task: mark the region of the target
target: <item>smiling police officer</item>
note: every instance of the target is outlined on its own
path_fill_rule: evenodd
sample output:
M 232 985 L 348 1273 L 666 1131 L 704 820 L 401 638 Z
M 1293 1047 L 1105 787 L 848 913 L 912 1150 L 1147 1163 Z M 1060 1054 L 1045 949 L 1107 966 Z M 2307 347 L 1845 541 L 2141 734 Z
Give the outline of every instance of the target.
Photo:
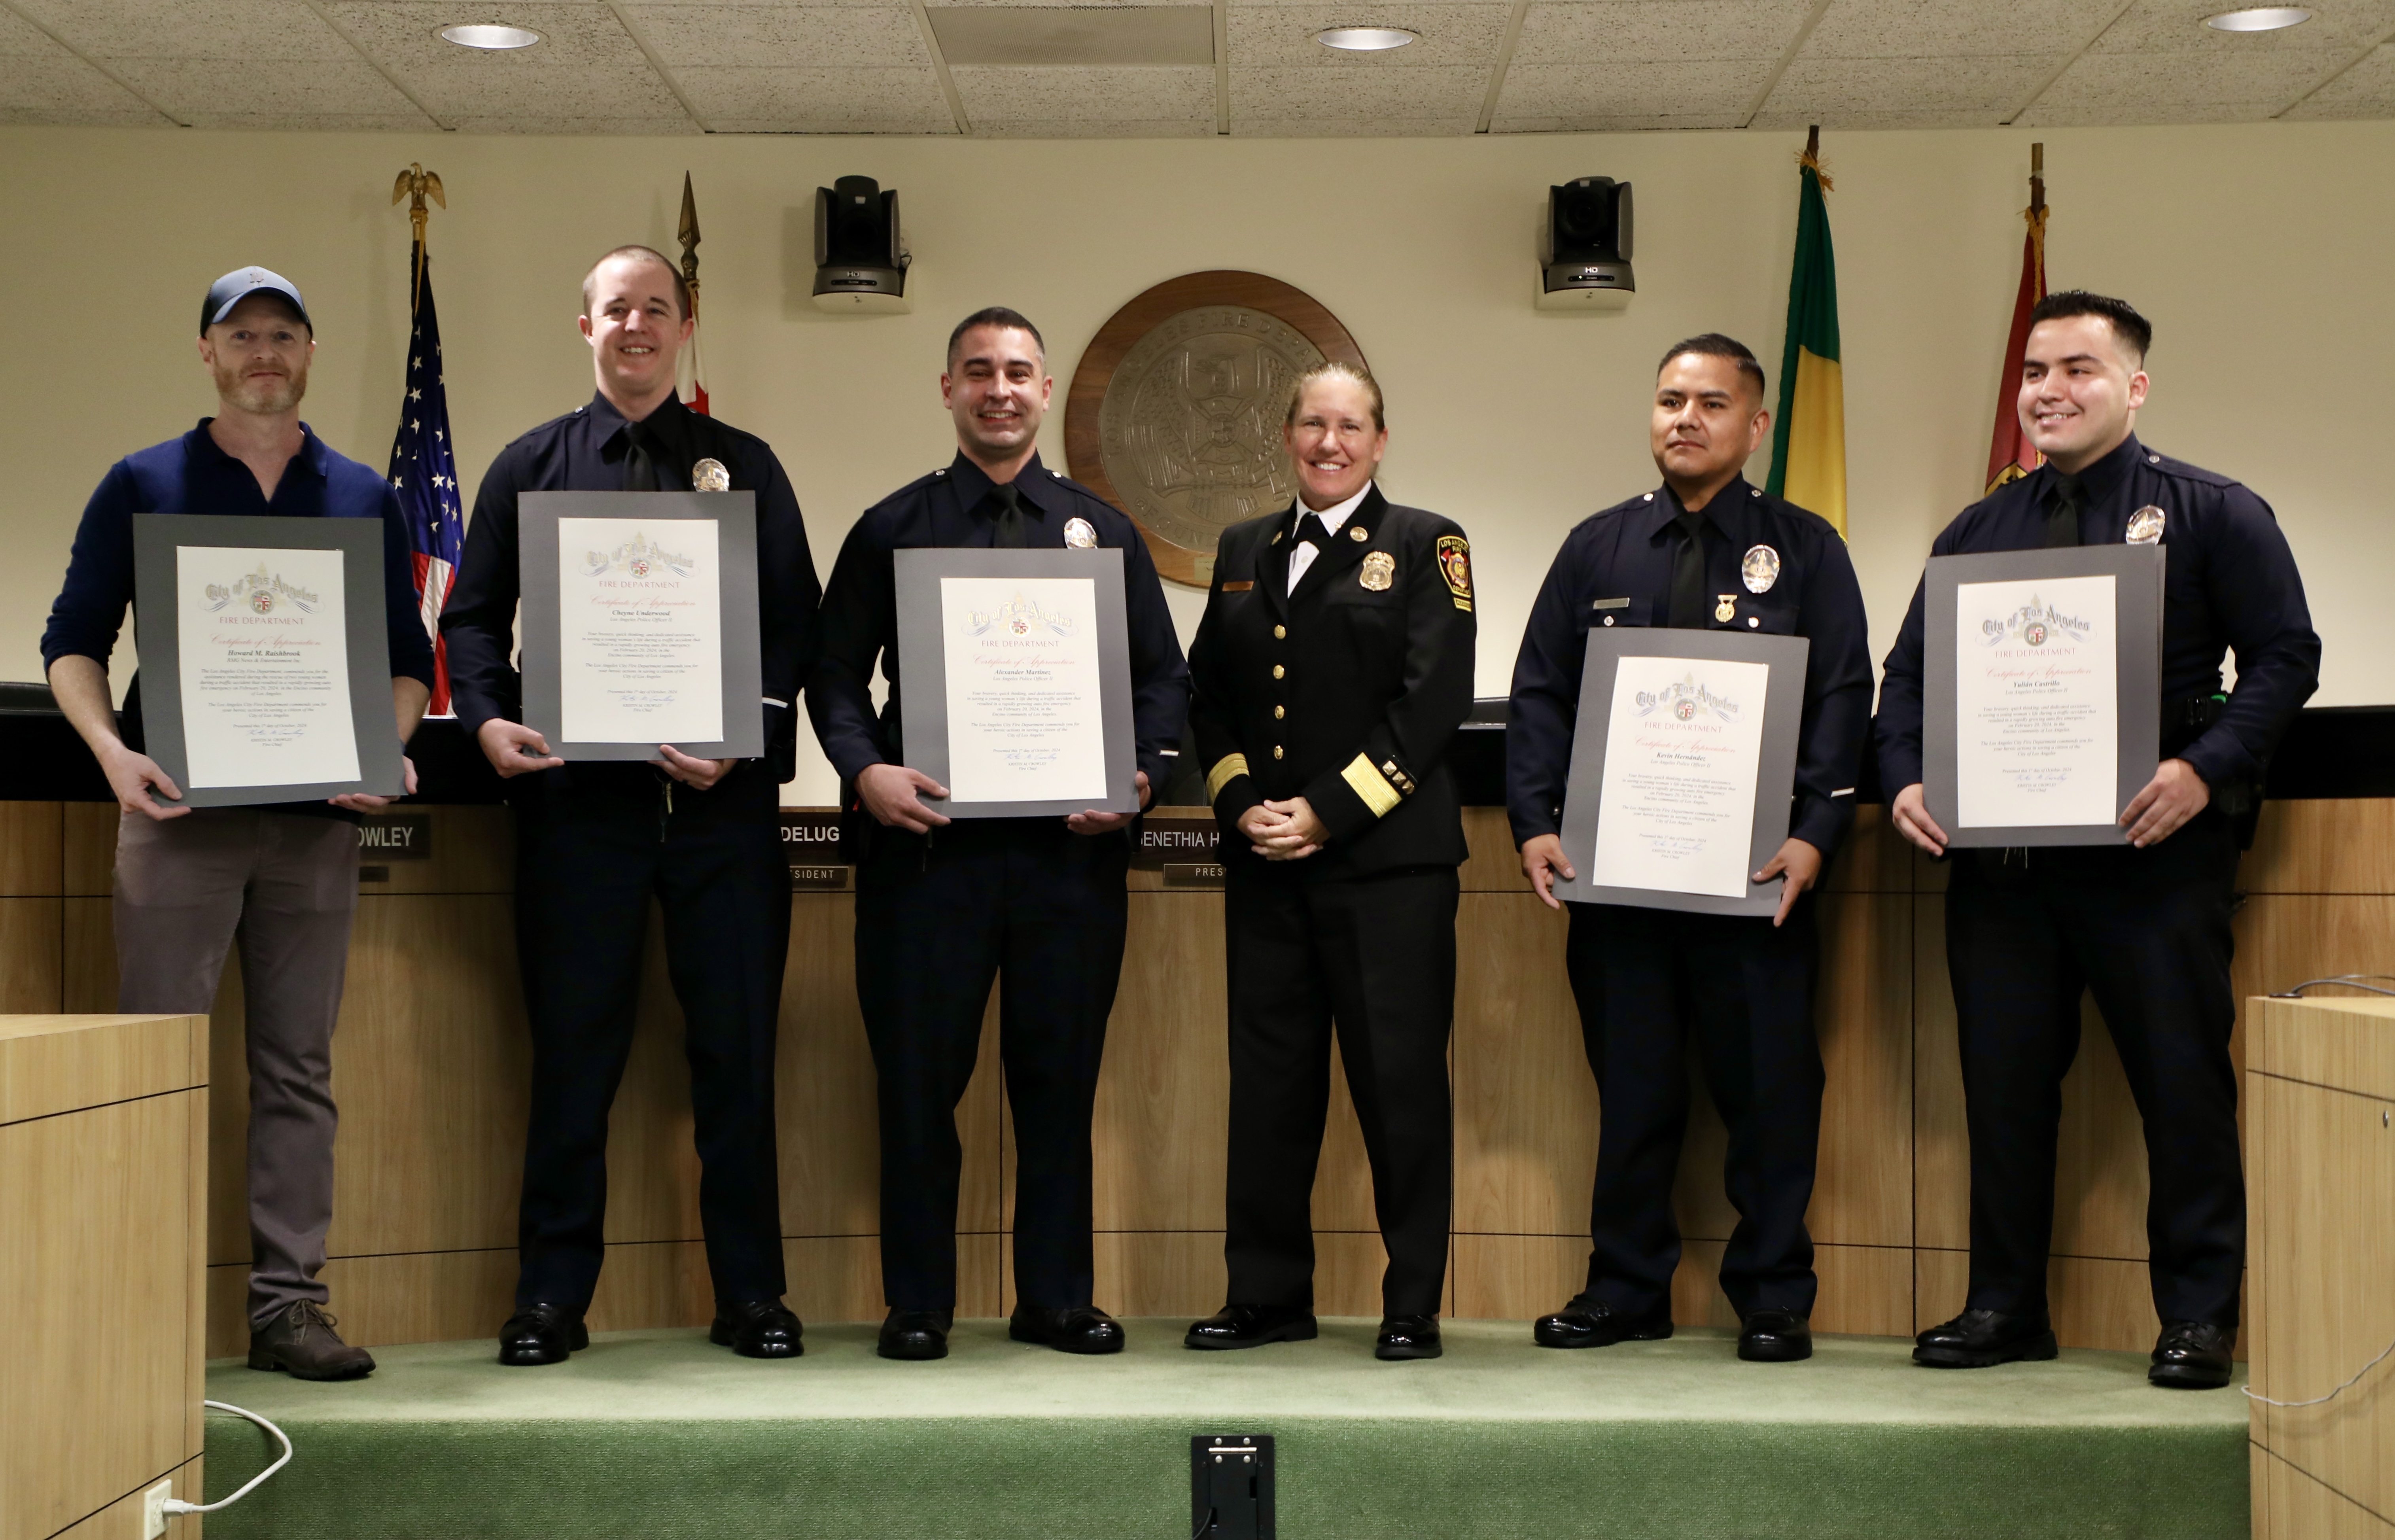
M 1719 1281 L 1742 1320 L 1739 1357 L 1761 1361 L 1806 1359 L 1817 1281 L 1805 1216 L 1814 1182 L 1823 1072 L 1810 1016 L 1818 951 L 1810 891 L 1846 830 L 1868 724 L 1871 682 L 1863 604 L 1844 542 L 1826 520 L 1745 484 L 1740 468 L 1769 433 L 1762 367 L 1743 344 L 1713 333 L 1677 343 L 1661 361 L 1651 418 L 1651 446 L 1665 485 L 1588 518 L 1568 535 L 1534 604 L 1515 667 L 1508 732 L 1508 811 L 1526 876 L 1552 908 L 1554 876 L 1576 879 L 1558 832 L 1590 629 L 1661 625 L 1809 638 L 1790 837 L 1753 881 L 1786 880 L 1772 920 L 1573 902 L 1566 962 L 1603 1109 L 1592 1205 L 1593 1247 L 1586 1289 L 1533 1330 L 1541 1346 L 1582 1348 L 1671 1335 L 1670 1284 L 1682 1249 L 1671 1201 L 1688 1105 L 1684 1038 L 1693 1028 L 1714 1097 L 1729 1130 L 1727 1190 L 1740 1217 L 1724 1255 Z
M 2111 1031 L 2142 1119 L 2150 1162 L 2150 1273 L 2162 1328 L 2149 1376 L 2157 1385 L 2206 1389 L 2229 1383 L 2245 1248 L 2230 970 L 2239 818 L 2254 809 L 2264 765 L 2317 681 L 2321 649 L 2289 547 L 2269 506 L 2239 483 L 2144 449 L 2133 429 L 2147 394 L 2150 324 L 2126 302 L 2077 290 L 2050 295 L 2033 309 L 2016 409 L 2045 464 L 1963 511 L 1933 542 L 1933 556 L 2125 541 L 2166 549 L 2161 764 L 2119 817 L 2128 841 L 2120 846 L 1968 851 L 1953 863 L 1946 902 L 1947 946 L 1967 1104 L 1971 1168 L 1971 1281 L 1964 1312 L 1918 1336 L 1915 1361 L 1944 1368 L 2056 1357 L 2045 1296 L 2062 1080 L 2078 1051 L 2081 993 L 2091 990 Z M 1948 843 L 1923 798 L 1924 595 L 1919 589 L 1886 663 L 1876 737 L 1896 829 L 1934 856 Z M 2220 694 L 2223 654 L 2235 649 L 2235 690 Z

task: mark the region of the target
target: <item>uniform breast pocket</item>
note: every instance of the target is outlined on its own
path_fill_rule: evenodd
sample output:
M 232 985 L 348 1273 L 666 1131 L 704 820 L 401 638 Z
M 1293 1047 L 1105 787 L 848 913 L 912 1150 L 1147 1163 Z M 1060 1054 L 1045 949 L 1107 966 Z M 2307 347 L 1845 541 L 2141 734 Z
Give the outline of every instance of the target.
M 1576 630 L 1595 631 L 1623 627 L 1647 627 L 1655 623 L 1652 602 L 1646 598 L 1616 597 L 1599 597 L 1578 611 Z
M 1792 604 L 1775 604 L 1758 603 L 1751 604 L 1740 604 L 1735 619 L 1727 629 L 1745 631 L 1753 634 L 1789 635 L 1795 633 L 1798 618 L 1796 606 Z

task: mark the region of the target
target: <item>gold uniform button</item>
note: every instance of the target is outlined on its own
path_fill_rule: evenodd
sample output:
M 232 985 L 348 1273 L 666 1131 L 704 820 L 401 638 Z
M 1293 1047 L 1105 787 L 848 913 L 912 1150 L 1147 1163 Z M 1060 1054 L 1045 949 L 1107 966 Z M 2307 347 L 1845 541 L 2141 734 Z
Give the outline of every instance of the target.
M 1276 705 L 1274 714 L 1277 720 L 1280 719 L 1285 717 L 1285 707 L 1280 705 Z
M 1273 677 L 1277 680 L 1282 679 L 1285 675 L 1285 667 L 1276 664 L 1273 669 Z
M 1286 638 L 1286 628 L 1282 625 L 1276 625 L 1273 633 L 1276 640 Z
M 1282 746 L 1276 745 L 1273 751 L 1275 760 L 1281 760 L 1284 756 L 1284 750 Z

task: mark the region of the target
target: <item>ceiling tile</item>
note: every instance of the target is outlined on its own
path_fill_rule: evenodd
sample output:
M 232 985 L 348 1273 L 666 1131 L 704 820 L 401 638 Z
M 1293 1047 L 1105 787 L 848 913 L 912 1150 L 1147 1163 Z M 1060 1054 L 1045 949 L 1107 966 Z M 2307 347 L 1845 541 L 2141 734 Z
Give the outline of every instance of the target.
M 1229 81 L 1230 114 L 1235 129 L 1264 120 L 1388 119 L 1475 115 L 1488 89 L 1489 71 L 1474 65 L 1373 72 L 1302 68 L 1231 69 Z
M 1738 60 L 1776 60 L 1784 53 L 1814 6 L 1810 0 L 1536 0 L 1528 7 L 1513 59 L 1515 64 L 1571 64 L 1584 67 L 1628 62 Z
M 930 55 L 908 6 L 880 4 L 782 6 L 634 5 L 623 7 L 668 66 L 680 75 L 685 66 L 930 66 Z
M 1833 0 L 1806 43 L 1801 58 L 1900 58 L 2074 53 L 2084 47 L 2119 10 L 2121 0 L 2007 0 L 2002 5 L 1975 5 L 1964 0 Z M 2215 0 L 2214 10 L 2235 0 Z
M 2024 97 L 2064 63 L 2068 56 L 1818 60 L 1801 56 L 1789 66 L 1765 104 L 1766 113 L 1831 114 L 1847 112 L 1893 112 L 1946 111 L 1979 113 L 1975 120 L 1992 126 L 2018 107 Z
M 680 79 L 695 108 L 711 123 L 783 121 L 814 125 L 878 122 L 912 124 L 928 119 L 953 127 L 953 120 L 929 62 L 918 68 L 827 69 L 824 68 L 711 68 L 693 71 Z
M 1232 123 L 1232 137 L 1254 139 L 1307 139 L 1402 137 L 1414 138 L 1470 136 L 1476 128 L 1476 113 L 1436 118 L 1409 117 L 1324 120 L 1285 119 L 1262 119 L 1243 124 L 1237 120 Z
M 977 131 L 984 121 L 1201 121 L 1211 127 L 1215 112 L 1213 70 L 1198 68 L 1118 66 L 1046 67 L 955 67 L 950 73 L 969 120 Z
M 209 113 L 192 117 L 192 126 L 212 129 L 291 132 L 426 132 L 435 126 L 422 114 L 411 109 L 404 114 L 356 114 L 265 112 L 254 113 Z
M 2382 45 L 2284 115 L 2296 119 L 2362 118 L 2395 116 L 2395 45 Z
M 13 51 L 0 55 L 0 122 L 81 125 L 168 126 L 168 120 L 96 69 L 35 32 L 50 52 Z M 22 43 L 11 42 L 12 50 L 22 49 Z
M 2269 116 L 2301 98 L 2343 60 L 2313 52 L 2283 52 L 2237 60 L 2214 54 L 2082 55 L 2032 105 L 2021 121 L 2033 126 L 2177 123 L 2230 121 Z
M 1514 64 L 1506 74 L 1497 115 L 1517 118 L 1555 117 L 1581 121 L 1657 117 L 1717 118 L 1727 115 L 1741 122 L 1773 68 L 1771 60 L 1661 60 L 1626 65 Z
M 2305 7 L 2315 13 L 2311 20 L 2294 28 L 2257 33 L 2226 33 L 2202 25 L 2203 17 L 2237 7 L 2243 0 L 2136 0 L 2092 46 L 2097 54 L 2203 54 L 2228 59 L 2256 59 L 2283 51 L 2340 50 L 2349 57 L 2395 26 L 2395 0 L 2305 0 Z
M 1511 8 L 1505 4 L 1395 4 L 1372 6 L 1368 15 L 1370 24 L 1400 28 L 1419 34 L 1416 42 L 1397 49 L 1368 53 L 1331 48 L 1315 41 L 1315 34 L 1332 26 L 1356 23 L 1359 13 L 1355 7 L 1317 5 L 1235 6 L 1227 16 L 1227 59 L 1236 67 L 1387 69 L 1467 64 L 1487 66 L 1494 62 Z
M 509 120 L 570 123 L 665 121 L 687 115 L 631 38 L 602 5 L 509 4 L 508 20 L 543 33 L 543 43 L 519 51 L 487 52 L 460 47 L 437 38 L 437 27 L 457 19 L 457 9 L 444 0 L 333 0 L 326 6 L 376 61 L 403 82 L 429 109 L 460 126 Z M 626 132 L 629 129 L 579 128 L 523 129 L 528 132 Z
M 354 51 L 300 0 L 11 0 L 74 49 L 95 59 L 150 58 L 232 60 L 354 60 Z
M 1203 120 L 1189 118 L 1168 120 L 1132 119 L 973 119 L 973 133 L 978 137 L 1058 139 L 1145 139 L 1208 137 L 1216 131 L 1211 112 Z
M 1814 109 L 1801 112 L 1780 110 L 1767 106 L 1744 126 L 1751 130 L 1796 130 L 1817 126 L 1827 131 L 1861 131 L 1885 129 L 1990 127 L 2000 125 L 2003 113 L 2011 110 L 2009 105 L 1998 111 L 1930 108 L 1894 110 L 1865 108 Z
M 1744 116 L 1743 109 L 1736 113 L 1695 115 L 1668 114 L 1641 116 L 1613 116 L 1595 114 L 1581 116 L 1507 116 L 1501 113 L 1491 122 L 1491 133 L 1595 133 L 1653 131 L 1738 129 Z
M 582 135 L 632 137 L 661 137 L 699 134 L 703 131 L 684 114 L 670 116 L 623 116 L 518 113 L 496 114 L 471 113 L 454 116 L 449 120 L 459 132 L 499 135 Z
M 417 129 L 433 126 L 372 66 L 353 55 L 348 60 L 270 61 L 130 58 L 112 60 L 111 66 L 132 88 L 179 120 L 198 126 L 229 126 L 228 117 L 333 115 L 405 118 Z
M 0 58 L 46 57 L 71 59 L 74 56 L 40 29 L 10 10 L 0 7 Z

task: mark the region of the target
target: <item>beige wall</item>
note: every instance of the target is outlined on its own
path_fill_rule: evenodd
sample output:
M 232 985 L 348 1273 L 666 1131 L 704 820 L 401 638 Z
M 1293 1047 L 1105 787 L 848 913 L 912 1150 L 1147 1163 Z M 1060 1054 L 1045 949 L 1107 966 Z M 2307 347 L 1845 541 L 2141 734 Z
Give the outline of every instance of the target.
M 412 158 L 442 173 L 453 204 L 432 228 L 460 469 L 470 487 L 508 438 L 588 397 L 588 358 L 573 331 L 576 278 L 599 249 L 628 239 L 669 246 L 682 170 L 695 173 L 704 225 L 709 379 L 721 416 L 771 440 L 795 478 L 823 572 L 858 509 L 948 457 L 934 380 L 946 327 L 971 307 L 1011 302 L 1043 325 L 1062 388 L 1088 339 L 1119 303 L 1161 278 L 1211 266 L 1254 269 L 1297 284 L 1339 313 L 1386 382 L 1394 415 L 1387 489 L 1466 524 L 1483 592 L 1479 692 L 1502 694 L 1525 611 L 1564 532 L 1585 512 L 1653 484 L 1643 406 L 1657 352 L 1678 336 L 1716 327 L 1748 339 L 1776 371 L 1794 207 L 1793 135 L 1744 133 L 1416 140 L 1034 142 L 744 137 L 640 140 L 0 129 L 0 204 L 13 219 L 12 366 L 0 384 L 2 677 L 37 677 L 37 638 L 83 500 L 112 458 L 186 429 L 212 405 L 189 339 L 205 282 L 245 261 L 277 267 L 304 286 L 322 332 L 308 416 L 332 445 L 379 468 L 389 451 L 405 336 L 406 218 L 387 204 L 391 175 Z M 2129 295 L 2158 322 L 2149 443 L 2251 482 L 2275 505 L 2301 560 L 2327 650 L 2322 704 L 2395 700 L 2395 609 L 2384 595 L 2395 551 L 2375 484 L 2395 312 L 2384 258 L 2395 246 L 2395 125 L 2300 125 L 2049 131 L 2052 280 Z M 2017 265 L 2029 130 L 1832 134 L 1828 142 L 1844 320 L 1853 550 L 1884 653 L 1934 532 L 1978 491 Z M 1639 296 L 1624 315 L 1557 318 L 1529 308 L 1530 250 L 1545 186 L 1588 173 L 1637 183 Z M 847 172 L 898 187 L 919 267 L 913 316 L 827 319 L 808 304 L 812 189 Z M 832 777 L 810 753 L 793 795 L 828 801 Z M 1185 636 L 1199 596 L 1174 592 Z M 1061 415 L 1045 440 L 1061 468 Z

